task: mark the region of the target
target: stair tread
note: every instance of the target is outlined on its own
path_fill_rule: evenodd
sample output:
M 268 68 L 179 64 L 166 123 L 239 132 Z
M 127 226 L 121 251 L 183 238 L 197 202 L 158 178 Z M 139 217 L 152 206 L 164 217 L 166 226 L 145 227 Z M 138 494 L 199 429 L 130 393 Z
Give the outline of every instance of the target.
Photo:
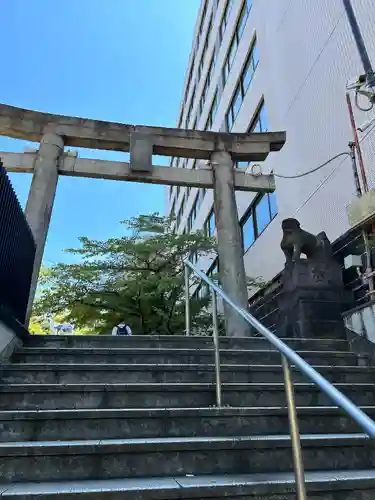
M 2 371 L 30 371 L 34 370 L 47 371 L 65 370 L 68 371 L 95 370 L 99 371 L 114 370 L 118 371 L 120 369 L 129 371 L 146 370 L 150 371 L 155 370 L 171 371 L 176 370 L 182 371 L 209 370 L 214 370 L 216 365 L 207 363 L 201 364 L 180 364 L 162 364 L 120 363 L 109 364 L 85 363 L 76 363 L 72 364 L 66 363 L 33 363 L 9 364 L 2 365 Z M 283 365 L 273 364 L 254 364 L 250 365 L 242 364 L 221 364 L 219 368 L 223 371 L 229 371 L 236 370 L 243 371 L 280 369 Z M 311 366 L 316 369 L 336 371 L 340 371 L 345 370 L 362 372 L 367 371 L 371 372 L 375 371 L 375 367 L 351 365 L 320 365 L 312 364 Z M 299 368 L 294 365 L 291 365 L 292 368 Z
M 227 407 L 219 408 L 215 407 L 189 408 L 124 408 L 120 409 L 116 408 L 70 409 L 42 410 L 6 410 L 0 411 L 0 420 L 47 419 L 83 418 L 89 419 L 114 417 L 131 418 L 153 417 L 157 418 L 167 416 L 172 417 L 210 417 L 259 415 L 283 415 L 288 413 L 287 407 L 275 406 L 271 407 Z M 343 410 L 336 406 L 296 406 L 298 415 L 307 414 L 334 414 L 339 413 L 343 416 Z M 362 405 L 357 407 L 366 412 L 375 411 L 375 406 Z
M 6 442 L 0 443 L 0 456 L 7 456 L 59 454 L 69 455 L 76 454 L 87 454 L 101 452 L 113 453 L 120 452 L 124 453 L 137 452 L 159 452 L 170 449 L 186 450 L 211 449 L 225 449 L 230 450 L 249 447 L 254 448 L 280 447 L 289 446 L 291 439 L 290 435 L 279 435 L 234 436 L 226 437 L 210 437 L 204 436 L 140 438 L 118 439 L 74 440 L 64 441 L 36 441 Z M 301 441 L 304 447 L 315 447 L 363 444 L 364 441 L 370 442 L 370 438 L 365 433 L 350 433 L 346 434 L 301 434 Z
M 125 339 L 127 341 L 141 340 L 156 341 L 158 340 L 163 341 L 178 340 L 184 342 L 184 341 L 207 340 L 212 340 L 212 336 L 198 335 L 193 335 L 189 336 L 183 335 L 134 335 Z M 33 342 L 33 339 L 51 341 L 57 340 L 62 341 L 70 340 L 78 337 L 78 335 L 48 335 L 48 337 L 45 335 L 36 334 L 28 338 L 26 342 Z M 245 342 L 265 338 L 259 335 L 257 336 L 239 337 L 218 336 L 220 340 L 228 342 L 236 341 L 237 342 Z M 297 339 L 294 337 L 279 337 L 283 342 L 296 340 L 311 341 L 309 340 L 318 341 L 328 341 L 347 342 L 345 339 L 329 338 L 324 337 L 320 338 L 315 338 Z M 124 337 L 118 336 L 113 336 L 110 334 L 92 334 L 86 335 L 85 333 L 84 338 L 89 340 L 114 339 L 124 339 Z
M 0 392 L 30 392 L 57 391 L 104 390 L 109 388 L 115 390 L 130 390 L 138 391 L 142 390 L 149 391 L 150 389 L 169 390 L 173 391 L 182 389 L 186 390 L 215 389 L 216 383 L 197 383 L 193 382 L 189 383 L 184 382 L 166 383 L 162 382 L 160 383 L 140 382 L 142 383 L 58 383 L 54 384 L 48 383 L 16 384 L 12 383 L 8 384 L 0 384 Z M 237 382 L 233 383 L 222 383 L 223 389 L 244 390 L 255 390 L 264 391 L 265 389 L 272 390 L 285 390 L 284 383 L 280 382 L 264 383 Z M 375 389 L 375 383 L 359 382 L 360 383 L 343 382 L 331 384 L 336 387 L 341 388 Z M 320 390 L 314 383 L 304 382 L 296 382 L 293 384 L 295 389 Z
M 47 482 L 30 482 L 15 484 L 0 485 L 0 492 L 5 498 L 26 495 L 30 496 L 71 494 L 73 496 L 79 494 L 95 494 L 115 492 L 133 493 L 151 491 L 151 498 L 159 498 L 155 495 L 160 492 L 164 498 L 171 497 L 178 491 L 178 495 L 196 497 L 197 489 L 207 489 L 208 496 L 215 496 L 211 489 L 228 489 L 232 493 L 245 491 L 249 488 L 248 493 L 256 493 L 254 488 L 272 485 L 275 490 L 280 491 L 289 486 L 294 484 L 294 473 L 259 473 L 257 474 L 221 475 L 187 476 L 179 476 L 148 478 L 92 480 Z M 356 484 L 364 482 L 369 486 L 375 484 L 375 470 L 370 469 L 351 471 L 328 471 L 306 472 L 305 477 L 309 490 L 330 488 L 341 489 L 348 488 L 348 483 Z M 216 494 L 220 494 L 219 490 Z
M 68 353 L 85 353 L 94 354 L 99 353 L 111 355 L 125 353 L 140 353 L 144 354 L 167 353 L 173 353 L 180 354 L 189 353 L 214 354 L 214 348 L 176 348 L 154 347 L 152 348 L 146 347 L 24 347 L 16 350 L 15 354 L 32 354 L 57 353 L 62 355 Z M 328 350 L 307 350 L 299 349 L 295 351 L 300 354 L 313 354 L 324 355 L 328 354 L 342 356 L 344 355 L 357 356 L 353 353 L 348 351 Z M 277 349 L 270 345 L 271 349 L 219 349 L 223 353 L 238 354 L 255 352 L 259 354 L 273 352 L 278 353 Z

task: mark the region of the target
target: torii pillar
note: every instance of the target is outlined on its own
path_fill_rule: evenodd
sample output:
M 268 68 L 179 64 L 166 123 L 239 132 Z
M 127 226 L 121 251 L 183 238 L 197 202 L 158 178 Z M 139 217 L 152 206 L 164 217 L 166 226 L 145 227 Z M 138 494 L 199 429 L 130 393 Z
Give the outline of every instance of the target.
M 36 248 L 35 258 L 25 324 L 28 325 L 32 311 L 37 285 L 40 270 L 51 217 L 54 203 L 58 179 L 58 165 L 60 157 L 63 152 L 64 142 L 62 137 L 53 133 L 45 133 L 40 142 L 40 147 L 35 161 L 33 177 L 25 210 L 25 215 L 35 240 Z
M 214 189 L 214 205 L 219 263 L 219 273 L 221 286 L 235 304 L 248 310 L 248 296 L 244 263 L 242 241 L 235 195 L 233 161 L 230 154 L 225 151 L 217 151 L 212 154 L 211 159 Z M 231 307 L 224 303 L 224 313 L 227 335 L 231 337 L 239 337 L 250 336 L 251 326 Z

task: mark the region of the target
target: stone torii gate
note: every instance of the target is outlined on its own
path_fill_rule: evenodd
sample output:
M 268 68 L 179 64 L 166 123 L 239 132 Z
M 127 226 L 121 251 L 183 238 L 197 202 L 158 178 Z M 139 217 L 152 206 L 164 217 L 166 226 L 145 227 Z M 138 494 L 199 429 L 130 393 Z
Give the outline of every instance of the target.
M 264 161 L 270 152 L 280 150 L 285 142 L 285 132 L 261 133 L 226 133 L 158 127 L 137 126 L 37 112 L 0 104 L 0 135 L 41 143 L 36 153 L 0 153 L 5 167 L 9 172 L 26 172 L 34 174 L 25 210 L 25 214 L 36 242 L 36 253 L 27 318 L 29 318 L 34 298 L 52 211 L 59 175 L 118 180 L 214 189 L 214 205 L 220 266 L 220 279 L 223 289 L 238 306 L 247 307 L 248 299 L 240 230 L 235 195 L 235 190 L 258 192 L 273 192 L 275 188 L 273 175 L 251 176 L 242 169 L 233 169 L 233 161 Z M 130 163 L 99 160 L 79 159 L 64 151 L 64 146 L 79 147 L 130 152 Z M 208 160 L 208 166 L 202 169 L 190 169 L 156 166 L 152 165 L 152 154 Z M 249 336 L 249 326 L 233 310 L 225 310 L 225 316 L 228 336 Z

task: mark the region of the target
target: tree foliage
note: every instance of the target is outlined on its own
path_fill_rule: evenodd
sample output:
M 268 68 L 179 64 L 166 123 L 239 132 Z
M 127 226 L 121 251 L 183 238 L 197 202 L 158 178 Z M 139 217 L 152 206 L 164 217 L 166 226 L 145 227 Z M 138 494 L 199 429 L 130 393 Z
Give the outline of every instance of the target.
M 73 322 L 78 328 L 89 328 L 96 332 L 109 332 L 112 327 L 122 321 L 126 321 L 132 328 L 134 334 L 166 334 L 183 333 L 185 320 L 184 301 L 184 278 L 183 261 L 196 251 L 201 255 L 211 253 L 215 248 L 215 240 L 207 237 L 201 232 L 186 234 L 178 234 L 172 231 L 173 221 L 156 213 L 151 215 L 142 215 L 122 223 L 127 229 L 125 236 L 104 241 L 91 240 L 85 237 L 80 237 L 81 247 L 66 251 L 81 257 L 81 262 L 77 264 L 58 264 L 44 271 L 40 281 L 38 296 L 34 310 L 36 317 L 48 313 L 63 315 L 65 321 Z M 211 323 L 211 317 L 206 308 L 208 299 L 194 297 L 191 301 L 192 327 L 198 330 L 205 330 Z

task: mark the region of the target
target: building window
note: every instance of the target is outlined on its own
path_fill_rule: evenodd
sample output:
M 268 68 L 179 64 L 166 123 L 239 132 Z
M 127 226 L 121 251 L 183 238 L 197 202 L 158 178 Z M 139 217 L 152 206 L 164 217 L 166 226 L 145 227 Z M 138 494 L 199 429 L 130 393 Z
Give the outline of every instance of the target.
M 240 222 L 244 252 L 246 252 L 248 249 L 261 234 L 277 214 L 276 196 L 275 192 L 261 195 L 257 197 L 245 215 Z
M 207 120 L 205 130 L 212 129 L 218 107 L 218 95 L 217 89 L 214 95 L 211 107 Z
M 195 200 L 192 207 L 190 215 L 191 215 L 192 219 L 192 223 L 193 225 L 196 219 L 197 214 L 198 196 L 196 196 Z
M 217 257 L 212 265 L 209 270 L 208 269 L 207 275 L 210 279 L 214 281 L 218 281 L 219 263 L 218 257 Z
M 241 221 L 241 225 L 242 239 L 244 252 L 246 252 L 251 245 L 252 245 L 255 240 L 254 221 L 254 216 L 253 211 L 250 211 L 247 215 L 245 219 Z
M 207 75 L 207 77 L 209 84 L 211 83 L 215 66 L 215 62 L 214 57 L 212 57 L 209 68 Z
M 219 29 L 220 34 L 220 38 L 222 39 L 224 35 L 226 27 L 228 23 L 230 13 L 232 5 L 233 5 L 233 0 L 227 0 L 227 4 L 226 4 L 221 22 L 220 27 L 220 31 Z
M 245 65 L 241 75 L 241 82 L 243 90 L 245 94 L 248 89 L 253 77 L 254 73 L 259 61 L 259 56 L 256 42 L 256 38 L 253 43 L 248 57 L 245 63 Z
M 237 49 L 244 31 L 245 27 L 251 7 L 252 2 L 245 0 L 238 19 L 235 32 L 232 39 L 229 49 L 228 53 L 225 60 L 223 70 L 223 84 L 225 85 L 234 62 Z
M 184 95 L 184 102 L 186 102 L 188 95 L 191 83 L 193 73 L 194 65 L 192 64 L 189 71 L 189 74 L 188 78 Z M 181 126 L 183 113 L 183 109 L 182 109 L 178 126 L 179 129 Z
M 238 38 L 241 39 L 246 24 L 248 12 L 246 4 L 246 2 L 245 2 L 241 10 L 239 17 L 237 26 L 237 30 Z
M 175 206 L 176 200 L 174 200 L 170 210 L 170 218 L 173 218 L 175 215 Z
M 187 130 L 189 124 L 193 108 L 195 99 L 196 88 L 196 84 L 193 89 L 188 110 L 188 111 L 185 122 L 185 127 Z
M 189 232 L 191 231 L 193 226 L 196 219 L 197 211 L 197 207 L 198 197 L 196 197 L 191 209 L 188 219 L 187 225 L 188 229 L 188 233 Z
M 272 219 L 277 215 L 278 211 L 277 206 L 276 195 L 275 191 L 271 193 L 268 193 L 268 195 L 270 210 L 271 219 Z
M 266 111 L 264 102 L 263 100 L 256 113 L 251 121 L 250 125 L 248 129 L 248 133 L 255 132 L 253 133 L 266 132 L 268 129 L 268 123 Z M 239 161 L 234 163 L 235 168 L 247 168 L 250 164 L 250 162 L 244 161 Z
M 213 55 L 212 60 L 213 67 L 215 67 L 217 59 L 218 54 L 220 50 L 220 46 L 216 41 L 214 45 L 213 51 Z
M 196 264 L 198 260 L 198 253 L 197 251 L 193 251 L 192 253 L 191 251 L 190 257 L 190 261 L 194 264 Z
M 249 162 L 247 161 L 237 161 L 234 166 L 237 168 L 247 168 L 249 164 Z
M 249 132 L 266 132 L 268 129 L 268 121 L 264 102 L 263 100 L 256 114 L 253 119 L 249 128 Z
M 183 214 L 185 207 L 186 199 L 185 195 L 184 195 L 181 202 L 180 209 L 181 215 Z
M 227 80 L 234 61 L 237 49 L 238 44 L 236 35 L 234 35 L 225 61 L 224 63 L 223 74 L 223 82 L 224 86 Z
M 209 288 L 207 284 L 206 283 L 202 283 L 198 288 L 197 291 L 197 295 L 199 299 L 204 299 L 208 297 L 209 293 Z
M 200 188 L 198 195 L 198 206 L 200 207 L 203 201 L 207 190 L 205 189 L 207 188 Z
M 176 189 L 176 199 L 178 199 L 180 191 L 180 186 L 177 186 Z
M 213 236 L 214 236 L 216 230 L 216 226 L 214 210 L 212 209 L 207 219 L 206 220 L 204 227 L 204 231 L 206 235 L 210 237 Z
M 208 94 L 209 89 L 213 74 L 215 62 L 214 61 L 214 57 L 213 57 L 210 64 L 209 70 L 208 70 L 206 78 L 201 97 L 200 102 L 200 113 L 204 112 L 203 111 L 204 105 L 206 101 Z
M 256 47 L 256 42 L 254 41 L 249 55 L 239 79 L 239 81 L 226 115 L 227 130 L 231 131 L 243 101 L 246 93 L 251 81 L 256 67 L 258 63 Z
M 198 69 L 198 78 L 200 78 L 204 67 L 205 59 L 208 50 L 210 34 L 211 34 L 212 24 L 213 18 L 213 14 L 211 14 L 211 16 L 207 30 L 206 36 L 202 53 L 199 66 Z
M 202 33 L 203 28 L 206 14 L 207 12 L 207 7 L 208 1 L 206 0 L 202 11 L 201 19 L 199 29 L 199 35 L 203 34 Z

